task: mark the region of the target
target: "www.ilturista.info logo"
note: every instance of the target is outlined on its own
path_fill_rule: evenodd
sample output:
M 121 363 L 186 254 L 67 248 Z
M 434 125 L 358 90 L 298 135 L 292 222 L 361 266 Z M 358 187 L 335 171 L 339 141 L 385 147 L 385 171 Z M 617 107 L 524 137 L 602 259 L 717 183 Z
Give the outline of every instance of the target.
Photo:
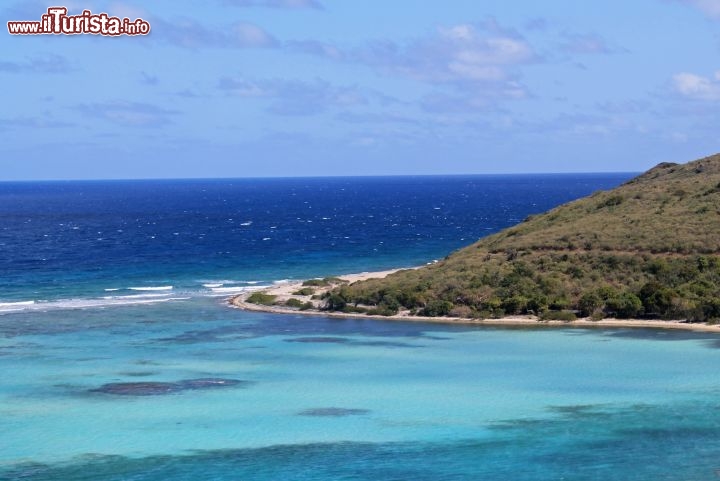
M 68 9 L 60 6 L 47 8 L 47 13 L 43 14 L 40 21 L 7 21 L 8 32 L 13 35 L 28 35 L 61 34 L 69 35 L 80 34 L 88 34 L 114 36 L 125 35 L 147 35 L 150 31 L 150 24 L 141 18 L 133 20 L 111 16 L 105 13 L 94 14 L 89 10 L 85 10 L 79 15 L 67 15 Z

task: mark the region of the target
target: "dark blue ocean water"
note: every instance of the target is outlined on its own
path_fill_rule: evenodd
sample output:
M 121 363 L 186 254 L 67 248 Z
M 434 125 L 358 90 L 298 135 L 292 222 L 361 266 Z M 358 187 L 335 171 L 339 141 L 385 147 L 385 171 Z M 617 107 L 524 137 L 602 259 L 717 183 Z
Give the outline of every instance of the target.
M 528 216 L 598 190 L 610 188 L 629 178 L 630 174 L 597 174 L 593 175 L 557 175 L 206 180 L 18 183 L 0 183 L 0 302 L 41 301 L 102 295 L 105 289 L 171 285 L 177 289 L 195 289 L 213 281 L 236 281 L 224 285 L 242 285 L 242 281 L 268 281 L 419 265 L 441 257 L 488 234 L 518 222 Z
M 720 470 L 719 336 L 708 334 L 616 329 L 496 329 L 436 324 L 249 313 L 229 308 L 223 300 L 234 292 L 278 281 L 424 264 L 535 213 L 629 179 L 629 174 L 573 175 L 92 182 L 0 183 L 0 481 L 333 480 L 712 480 Z

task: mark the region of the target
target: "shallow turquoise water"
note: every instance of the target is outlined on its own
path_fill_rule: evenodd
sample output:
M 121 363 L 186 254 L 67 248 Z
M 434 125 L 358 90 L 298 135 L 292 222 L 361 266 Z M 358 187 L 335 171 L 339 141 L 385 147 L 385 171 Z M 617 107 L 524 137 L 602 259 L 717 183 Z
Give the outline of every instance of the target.
M 440 325 L 246 313 L 226 307 L 218 299 L 198 298 L 155 305 L 92 310 L 37 312 L 23 330 L 28 313 L 2 316 L 0 346 L 0 479 L 50 480 L 280 479 L 714 479 L 720 466 L 719 338 L 708 335 L 641 330 L 513 329 L 468 328 Z M 238 379 L 248 383 L 151 395 L 112 394 L 92 391 L 110 383 L 167 382 L 208 378 Z

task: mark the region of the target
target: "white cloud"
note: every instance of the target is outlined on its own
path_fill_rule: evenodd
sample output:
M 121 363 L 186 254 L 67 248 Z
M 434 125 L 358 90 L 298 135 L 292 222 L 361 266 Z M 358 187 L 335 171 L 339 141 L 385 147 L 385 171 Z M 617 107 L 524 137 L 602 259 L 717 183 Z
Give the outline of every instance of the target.
M 533 58 L 533 51 L 524 40 L 500 35 L 487 36 L 470 25 L 457 25 L 452 27 L 439 29 L 438 34 L 435 38 L 424 40 L 408 47 L 406 54 L 408 58 L 416 63 L 415 75 L 429 79 L 484 81 L 500 81 L 508 77 L 506 67 L 523 63 Z M 430 63 L 420 61 L 425 56 Z
M 490 29 L 467 24 L 460 24 L 440 28 L 433 34 L 405 44 L 399 44 L 390 41 L 376 42 L 368 47 L 352 52 L 343 58 L 361 62 L 386 72 L 400 75 L 431 83 L 472 83 L 499 84 L 510 81 L 515 75 L 514 67 L 533 61 L 536 56 L 529 44 L 522 38 L 495 28 Z
M 517 32 L 501 27 L 492 18 L 476 24 L 464 23 L 440 27 L 427 35 L 402 42 L 391 40 L 377 40 L 357 48 L 345 48 L 336 44 L 312 41 L 286 43 L 285 47 L 291 50 L 336 61 L 365 65 L 387 75 L 408 78 L 431 85 L 441 90 L 429 96 L 426 104 L 433 110 L 460 110 L 461 104 L 469 105 L 469 111 L 495 105 L 499 99 L 512 99 L 525 98 L 530 96 L 521 82 L 521 67 L 538 61 L 538 56 L 530 44 Z
M 445 28 L 440 28 L 440 33 L 448 38 L 452 38 L 457 40 L 466 41 L 472 40 L 475 35 L 473 27 L 466 24 Z
M 239 44 L 245 47 L 266 47 L 271 46 L 276 42 L 271 35 L 261 28 L 253 24 L 243 22 L 235 25 L 232 28 L 233 35 Z
M 462 42 L 469 45 L 458 45 L 456 50 L 450 52 L 450 58 L 447 64 L 447 70 L 461 78 L 473 80 L 486 80 L 495 81 L 502 80 L 506 77 L 506 73 L 502 66 L 521 63 L 532 57 L 532 52 L 526 43 L 515 39 L 507 38 L 492 38 L 481 40 L 474 40 L 470 38 L 462 38 Z
M 403 43 L 387 40 L 378 40 L 358 49 L 344 49 L 336 45 L 314 41 L 290 42 L 286 46 L 296 51 L 339 61 L 353 62 L 367 65 L 387 73 L 403 76 L 430 83 L 487 82 L 502 82 L 514 77 L 514 68 L 535 61 L 537 56 L 530 45 L 520 36 L 502 29 L 494 23 L 482 25 L 461 24 L 438 28 L 433 34 Z
M 521 67 L 538 61 L 539 57 L 529 43 L 515 31 L 503 28 L 491 18 L 481 23 L 473 24 L 464 23 L 440 27 L 427 35 L 403 42 L 388 40 L 378 40 L 357 48 L 344 48 L 335 44 L 312 41 L 287 43 L 285 47 L 295 51 L 336 61 L 365 65 L 387 75 L 412 79 L 430 85 L 433 90 L 423 96 L 419 104 L 425 112 L 456 114 L 474 114 L 480 111 L 494 111 L 501 100 L 527 99 L 530 95 L 521 80 Z
M 673 80 L 676 91 L 686 97 L 701 100 L 712 101 L 716 101 L 720 100 L 720 71 L 717 71 L 712 78 L 702 76 L 689 73 L 679 73 L 674 76 Z

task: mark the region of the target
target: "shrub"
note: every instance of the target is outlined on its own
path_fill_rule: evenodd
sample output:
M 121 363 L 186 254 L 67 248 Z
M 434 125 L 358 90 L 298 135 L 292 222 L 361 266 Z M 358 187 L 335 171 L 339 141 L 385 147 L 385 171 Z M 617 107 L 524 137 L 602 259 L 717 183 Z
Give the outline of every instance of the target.
M 310 280 L 305 280 L 302 284 L 302 286 L 311 287 L 325 287 L 330 285 L 330 283 L 324 279 L 308 279 Z
M 321 280 L 323 281 L 327 284 L 346 284 L 349 282 L 338 277 L 325 277 L 325 278 Z
M 527 311 L 538 315 L 542 314 L 547 309 L 548 305 L 548 300 L 546 296 L 542 295 L 537 295 L 530 298 L 527 303 L 526 307 Z
M 296 298 L 289 298 L 285 303 L 286 306 L 294 308 L 299 308 L 303 306 L 303 302 L 300 300 Z
M 300 310 L 303 311 L 309 310 L 314 308 L 315 307 L 313 303 L 308 301 L 309 302 L 305 302 L 301 307 L 300 305 Z
M 475 316 L 473 309 L 468 306 L 464 305 L 454 306 L 449 312 L 448 315 L 452 317 L 465 318 L 471 318 Z
M 603 306 L 604 304 L 603 300 L 598 293 L 594 291 L 590 291 L 583 294 L 580 298 L 578 302 L 578 307 L 581 312 L 581 315 L 588 317 L 590 316 Z
M 574 312 L 565 310 L 555 311 L 551 310 L 543 313 L 540 317 L 541 320 L 556 320 L 568 322 L 575 321 L 577 318 Z
M 597 209 L 601 209 L 605 207 L 611 207 L 619 205 L 624 201 L 624 197 L 621 195 L 612 195 L 609 197 L 604 201 L 599 203 Z
M 526 312 L 527 310 L 528 301 L 525 297 L 517 295 L 513 296 L 503 300 L 501 305 L 504 311 L 509 314 L 514 314 Z
M 429 317 L 439 317 L 446 316 L 451 310 L 454 307 L 452 302 L 441 300 L 433 300 L 428 303 L 419 313 L 419 315 Z
M 315 293 L 315 289 L 308 287 L 304 287 L 292 293 L 295 295 L 308 296 L 309 296 L 313 295 Z
M 570 302 L 565 298 L 559 297 L 561 298 L 555 298 L 549 305 L 549 309 L 551 310 L 560 311 L 565 310 L 570 307 Z
M 374 308 L 367 310 L 366 314 L 369 315 L 392 316 L 398 313 L 396 312 L 398 311 L 394 311 L 385 307 L 377 307 L 379 308 Z
M 254 292 L 247 298 L 247 302 L 260 305 L 274 305 L 277 296 L 268 294 L 261 292 Z
M 653 259 L 647 263 L 647 270 L 652 274 L 658 276 L 663 274 L 670 270 L 669 264 L 666 259 L 660 258 L 656 258 L 658 259 Z
M 577 266 L 573 265 L 569 267 L 568 267 L 566 271 L 566 273 L 575 279 L 580 279 L 584 276 L 584 272 L 582 268 L 581 268 Z M 591 246 L 590 249 L 592 248 Z
M 707 299 L 702 302 L 702 308 L 703 312 L 704 320 L 710 323 L 714 324 L 720 321 L 720 298 L 710 298 L 712 299 Z
M 655 281 L 652 281 L 645 284 L 640 290 L 639 297 L 642 303 L 645 313 L 651 315 L 658 315 L 664 317 L 670 316 L 673 306 L 673 302 L 674 292 L 668 288 Z
M 603 301 L 607 301 L 608 299 L 613 298 L 618 296 L 618 291 L 614 288 L 610 286 L 603 286 L 603 287 L 598 288 L 597 293 Z
M 354 306 L 352 305 L 346 305 L 342 310 L 343 313 L 366 313 L 368 310 L 366 308 Z
M 611 298 L 606 301 L 606 311 L 618 318 L 627 318 L 636 317 L 642 310 L 642 302 L 637 296 L 631 293 L 626 292 Z
M 331 293 L 326 300 L 326 309 L 333 311 L 340 311 L 344 309 L 347 305 L 347 301 L 344 296 L 339 293 Z
M 383 307 L 389 310 L 397 312 L 401 306 L 401 304 L 398 300 L 395 295 L 391 294 L 384 294 L 380 302 L 378 303 L 378 307 Z

